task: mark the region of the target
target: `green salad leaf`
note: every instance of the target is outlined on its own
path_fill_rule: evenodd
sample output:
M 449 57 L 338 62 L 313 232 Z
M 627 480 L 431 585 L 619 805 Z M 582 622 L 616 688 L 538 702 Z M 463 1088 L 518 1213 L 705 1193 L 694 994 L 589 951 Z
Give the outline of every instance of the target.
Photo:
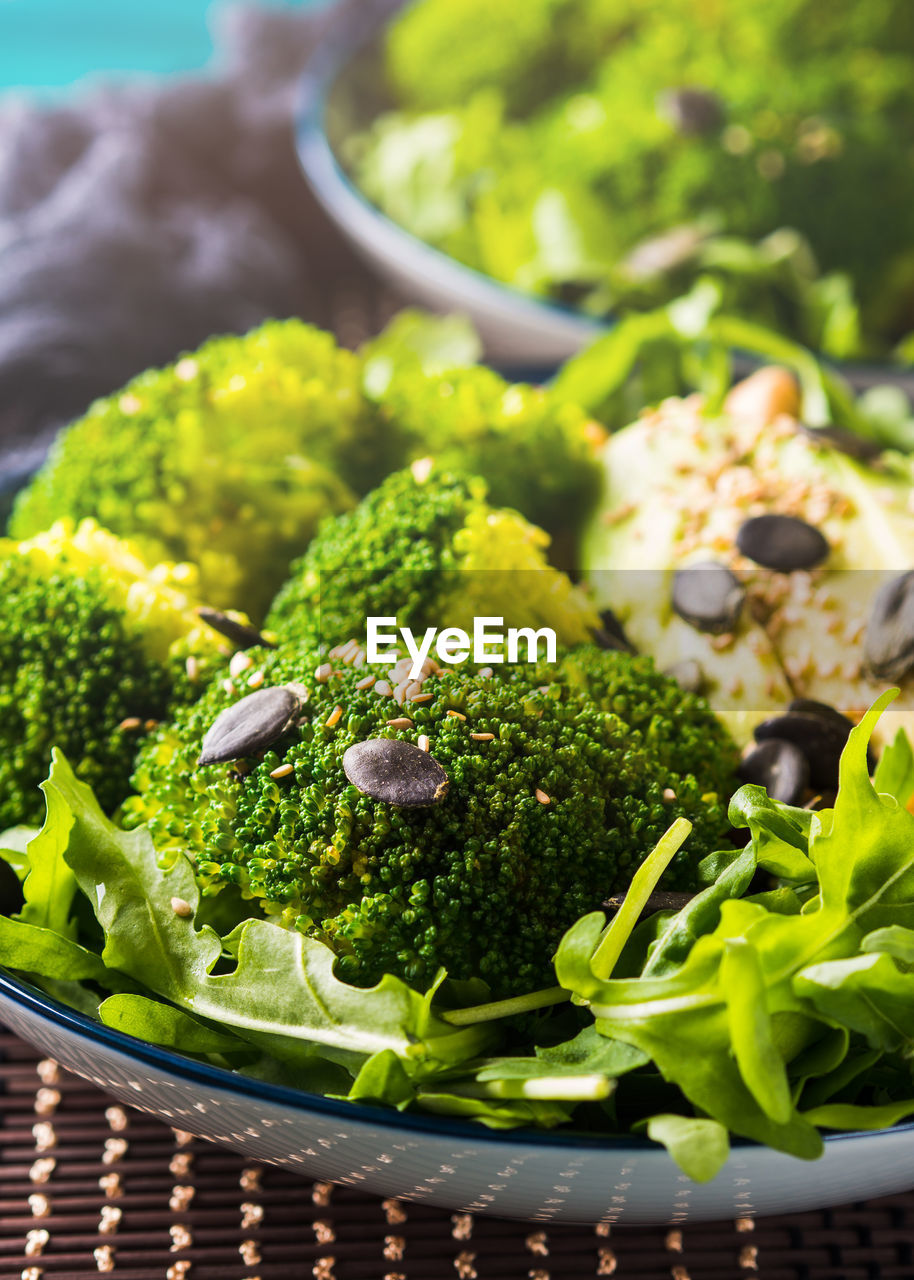
M 413 1074 L 420 1074 L 433 1063 L 455 1063 L 477 1054 L 488 1041 L 486 1030 L 452 1028 L 432 1014 L 425 998 L 389 974 L 374 987 L 362 989 L 341 982 L 333 976 L 334 954 L 326 945 L 258 918 L 247 921 L 237 933 L 237 957 L 225 973 L 217 970 L 223 955 L 223 942 L 209 926 L 197 929 L 192 918 L 200 900 L 190 863 L 179 855 L 168 869 L 161 868 L 146 828 L 123 832 L 104 816 L 89 788 L 77 780 L 61 754 L 55 753 L 46 789 L 54 831 L 68 830 L 63 855 L 80 889 L 89 900 L 105 936 L 102 961 L 187 1012 L 227 1028 L 279 1058 L 304 1064 L 314 1058 L 327 1058 L 357 1072 L 364 1061 L 385 1048 L 395 1052 Z M 59 817 L 68 812 L 69 828 Z

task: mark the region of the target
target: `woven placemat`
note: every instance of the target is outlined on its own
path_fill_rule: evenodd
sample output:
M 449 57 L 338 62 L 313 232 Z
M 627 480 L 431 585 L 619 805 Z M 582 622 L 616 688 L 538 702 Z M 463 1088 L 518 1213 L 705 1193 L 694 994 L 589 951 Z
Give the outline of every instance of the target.
M 454 1280 L 578 1280 L 585 1277 L 650 1277 L 663 1280 L 909 1280 L 914 1276 L 914 1194 L 793 1216 L 668 1228 L 537 1227 L 374 1198 L 255 1163 L 125 1108 L 0 1029 L 0 1278 L 61 1280 L 111 1273 L 120 1280 Z

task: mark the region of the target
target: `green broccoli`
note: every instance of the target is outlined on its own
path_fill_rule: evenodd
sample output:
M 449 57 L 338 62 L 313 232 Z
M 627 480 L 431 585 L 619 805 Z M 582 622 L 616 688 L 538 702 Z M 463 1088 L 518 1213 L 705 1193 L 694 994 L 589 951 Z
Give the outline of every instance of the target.
M 597 703 L 578 690 L 581 657 L 573 655 L 545 681 L 542 668 L 485 674 L 431 667 L 405 702 L 393 696 L 400 669 L 372 671 L 356 643 L 325 652 L 292 645 L 255 656 L 266 687 L 290 685 L 300 699 L 298 719 L 259 754 L 241 761 L 197 767 L 201 744 L 217 717 L 249 691 L 249 678 L 212 682 L 200 701 L 157 732 L 141 752 L 134 780 L 138 793 L 126 806 L 130 823 L 147 820 L 164 863 L 176 849 L 190 855 L 206 895 L 232 884 L 280 924 L 326 940 L 338 952 L 341 977 L 367 984 L 389 971 L 422 985 L 443 965 L 454 978 L 482 977 L 496 994 L 531 990 L 548 979 L 550 957 L 566 926 L 609 894 L 626 887 L 636 866 L 678 814 L 696 824 L 686 852 L 670 864 L 669 885 L 681 889 L 696 886 L 696 862 L 724 837 L 735 756 L 729 739 L 703 702 L 654 672 L 648 660 L 621 653 L 590 654 L 582 661 L 600 695 Z M 395 739 L 429 753 L 450 781 L 444 800 L 428 808 L 397 807 L 362 792 L 348 780 L 342 762 L 348 747 L 374 739 Z
M 322 637 L 334 643 L 341 635 L 364 635 L 368 616 L 397 616 L 401 625 L 416 628 L 458 626 L 471 630 L 474 616 L 502 616 L 508 626 L 552 626 L 561 645 L 583 642 L 601 625 L 598 615 L 563 573 L 549 566 L 545 558 L 548 536 L 513 511 L 493 508 L 486 500 L 485 481 L 444 472 L 427 459 L 389 477 L 354 510 L 326 522 L 278 596 L 268 618 L 269 626 L 285 641 Z
M 59 437 L 45 466 L 19 499 L 9 526 L 13 537 L 29 537 L 59 518 L 93 517 L 116 534 L 136 539 L 147 558 L 188 560 L 200 566 L 202 593 L 213 606 L 243 607 L 252 617 L 261 613 L 323 515 L 344 510 L 356 501 L 354 491 L 367 487 L 400 460 L 384 458 L 393 436 L 376 431 L 375 413 L 360 394 L 360 364 L 353 354 L 337 347 L 332 337 L 298 321 L 271 322 L 243 337 L 217 337 L 168 368 L 143 373 L 118 394 L 100 401 Z
M 575 404 L 540 387 L 508 383 L 494 371 L 483 367 L 455 368 L 435 375 L 421 371 L 402 357 L 388 367 L 388 378 L 367 388 L 377 401 L 381 422 L 407 439 L 408 461 L 431 454 L 441 468 L 485 477 L 493 504 L 513 508 L 547 531 L 553 540 L 553 558 L 564 567 L 573 568 L 575 536 L 598 499 L 600 480 L 596 454 L 607 433 Z
M 126 796 L 137 742 L 148 720 L 163 718 L 173 698 L 188 700 L 200 687 L 214 656 L 224 650 L 220 637 L 201 624 L 189 595 L 196 587 L 195 571 L 188 565 L 146 566 L 130 546 L 85 520 L 76 530 L 62 522 L 29 543 L 0 542 L 0 726 L 0 829 L 16 823 L 39 823 L 45 806 L 37 784 L 46 776 L 52 745 L 62 749 L 108 811 Z

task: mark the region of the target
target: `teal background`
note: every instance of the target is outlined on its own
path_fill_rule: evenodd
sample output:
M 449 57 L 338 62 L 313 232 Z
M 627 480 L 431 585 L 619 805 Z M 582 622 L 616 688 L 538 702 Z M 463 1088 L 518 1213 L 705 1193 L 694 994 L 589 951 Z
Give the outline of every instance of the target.
M 204 66 L 213 51 L 207 23 L 207 10 L 217 7 L 208 0 L 0 0 L 0 88 L 27 88 L 52 94 L 90 75 L 118 73 L 164 74 L 190 71 Z M 324 0 L 246 0 L 275 8 L 315 7 Z

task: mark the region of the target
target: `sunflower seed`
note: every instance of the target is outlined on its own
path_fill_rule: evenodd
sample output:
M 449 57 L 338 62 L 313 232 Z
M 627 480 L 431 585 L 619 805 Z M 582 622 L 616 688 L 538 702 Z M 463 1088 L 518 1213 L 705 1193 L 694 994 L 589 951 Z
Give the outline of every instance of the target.
M 742 760 L 738 772 L 742 782 L 762 786 L 772 799 L 791 805 L 800 804 L 809 784 L 810 774 L 809 762 L 800 747 L 786 739 L 770 738 L 756 745 Z
M 276 649 L 276 645 L 267 639 L 254 627 L 240 622 L 223 612 L 201 606 L 196 611 L 202 621 L 232 642 L 236 649 L 241 650 L 257 647 Z
M 741 554 L 763 567 L 782 572 L 811 569 L 822 563 L 828 557 L 830 550 L 829 543 L 820 531 L 799 517 L 780 513 L 770 513 L 747 519 L 737 532 L 736 545 Z
M 294 690 L 285 685 L 257 690 L 221 712 L 204 738 L 198 765 L 204 765 L 238 760 L 256 754 L 272 745 L 295 721 L 301 710 L 301 701 Z
M 448 777 L 442 766 L 427 752 L 412 744 L 398 739 L 370 739 L 349 747 L 343 757 L 343 769 L 348 780 L 364 794 L 376 800 L 402 807 L 426 807 L 442 802 L 448 790 Z
M 863 642 L 864 662 L 874 677 L 895 682 L 902 680 L 914 666 L 914 571 L 908 571 L 883 584 L 876 594 L 871 607 Z
M 745 597 L 745 590 L 733 573 L 725 565 L 707 560 L 676 571 L 673 578 L 672 605 L 676 613 L 698 630 L 715 634 L 727 633 L 735 627 L 742 609 Z

